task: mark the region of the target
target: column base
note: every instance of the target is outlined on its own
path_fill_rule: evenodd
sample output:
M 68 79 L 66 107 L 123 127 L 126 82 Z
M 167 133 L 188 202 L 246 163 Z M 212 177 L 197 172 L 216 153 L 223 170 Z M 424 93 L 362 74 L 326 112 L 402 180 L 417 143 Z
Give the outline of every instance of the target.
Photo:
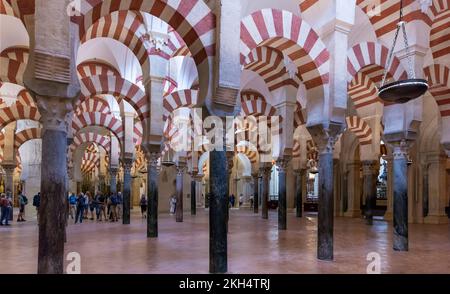
M 427 224 L 447 224 L 449 223 L 449 219 L 447 215 L 442 215 L 430 216 L 430 215 L 424 218 L 424 223 Z

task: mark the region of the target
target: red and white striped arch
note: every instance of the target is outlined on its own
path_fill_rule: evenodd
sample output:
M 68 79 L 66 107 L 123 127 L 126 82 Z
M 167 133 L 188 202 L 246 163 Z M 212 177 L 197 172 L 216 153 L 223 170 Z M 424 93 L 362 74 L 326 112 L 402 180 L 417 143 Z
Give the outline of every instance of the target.
M 242 91 L 241 94 L 241 102 L 242 106 L 241 115 L 248 116 L 252 115 L 256 117 L 260 116 L 264 116 L 269 117 L 276 115 L 276 110 L 273 106 L 266 102 L 265 98 L 259 93 L 255 91 Z
M 107 14 L 100 18 L 88 28 L 84 36 L 81 40 L 82 44 L 90 40 L 101 37 L 114 39 L 122 43 L 132 51 L 141 65 L 144 76 L 149 74 L 149 52 L 145 45 L 145 38 L 146 30 L 142 16 L 139 12 L 122 10 L 120 11 L 114 11 L 109 14 Z
M 135 110 L 142 122 L 143 121 L 150 117 L 150 108 L 146 94 L 136 85 L 118 76 L 104 75 L 99 75 L 83 78 L 80 83 L 81 87 L 81 93 L 86 97 L 91 97 L 100 94 L 107 94 L 114 95 L 119 101 L 123 99 L 129 103 Z
M 15 60 L 21 63 L 25 63 L 25 65 L 28 61 L 29 55 L 29 48 L 22 46 L 12 46 L 14 47 L 9 47 L 5 49 L 0 53 L 0 57 L 5 57 L 10 59 Z
M 117 138 L 119 142 L 123 143 L 124 134 L 124 130 L 122 122 L 110 114 L 98 113 L 82 113 L 74 116 L 72 123 L 72 127 L 74 131 L 74 133 L 78 133 L 80 130 L 90 126 L 94 126 L 103 127 L 112 132 Z
M 100 158 L 99 153 L 94 151 L 94 152 L 86 150 L 83 156 L 83 157 L 81 165 L 81 171 L 84 173 L 88 173 L 92 171 L 95 167 L 99 166 L 100 160 Z
M 297 101 L 296 103 L 296 107 L 294 113 L 294 128 L 296 128 L 306 123 L 306 121 L 303 114 L 302 109 L 302 108 L 301 104 Z
M 328 84 L 329 74 L 329 53 L 324 44 L 320 39 L 316 32 L 304 20 L 288 11 L 283 11 L 275 9 L 261 9 L 244 18 L 241 22 L 241 64 L 244 65 L 246 58 L 253 50 L 259 46 L 264 46 L 274 48 L 282 52 L 292 60 L 298 69 L 298 76 L 308 90 Z
M 446 56 L 450 53 L 450 0 L 434 0 L 433 3 L 432 10 L 435 16 L 435 18 L 431 27 L 430 38 L 430 47 L 432 51 L 433 58 L 436 59 Z
M 353 102 L 356 109 L 378 103 L 382 103 L 378 96 L 377 84 L 381 82 L 385 68 L 387 68 L 389 49 L 380 44 L 372 42 L 366 42 L 355 45 L 349 50 L 347 62 L 349 84 L 348 89 L 349 95 Z M 399 59 L 394 56 L 392 63 L 388 71 L 388 78 L 396 80 L 407 78 L 407 74 L 402 66 Z
M 316 143 L 312 140 L 307 140 L 306 144 L 307 154 L 307 159 L 310 160 L 312 159 L 313 160 L 317 161 L 319 156 L 318 151 L 318 147 Z
M 358 139 L 360 143 L 360 145 L 367 145 L 372 144 L 372 131 L 370 127 L 365 120 L 357 116 L 351 116 L 346 118 L 347 126 L 350 131 L 353 132 Z
M 25 106 L 18 104 L 14 104 L 9 107 L 4 108 L 0 110 L 0 130 L 4 128 L 8 124 L 14 121 L 26 119 L 30 120 L 39 121 L 40 115 L 38 109 L 34 107 Z
M 138 122 L 135 122 L 134 126 L 133 141 L 135 145 L 141 145 L 143 137 L 143 127 L 141 122 L 140 121 L 136 121 Z
M 388 33 L 393 31 L 397 28 L 400 6 L 400 0 L 380 0 L 376 1 L 372 0 L 357 0 L 356 3 L 368 16 L 370 21 L 373 26 L 375 33 L 378 38 Z M 404 12 L 404 21 L 408 22 L 415 21 L 422 21 L 431 27 L 431 18 L 426 14 L 421 12 L 421 9 L 416 0 L 403 0 Z
M 5 57 L 0 57 L 0 65 L 1 63 L 0 72 L 0 82 L 2 83 L 7 82 L 20 85 L 23 85 L 23 75 L 26 69 L 27 65 L 26 63 L 23 63 L 16 60 Z
M 84 78 L 92 76 L 101 75 L 106 75 L 121 76 L 120 72 L 113 66 L 109 64 L 105 61 L 97 60 L 89 60 L 81 63 L 77 66 L 77 70 L 79 78 Z
M 125 10 L 146 12 L 168 23 L 173 29 L 179 33 L 181 37 L 188 47 L 197 66 L 200 78 L 200 96 L 202 101 L 208 95 L 210 87 L 211 75 L 213 71 L 213 62 L 212 58 L 215 54 L 215 38 L 216 18 L 214 14 L 203 0 L 173 0 L 169 1 L 155 0 L 141 1 L 143 0 L 132 0 L 124 1 L 118 0 L 88 1 L 81 1 L 81 16 L 72 17 L 73 21 L 79 24 L 80 39 L 84 38 L 87 30 L 96 22 L 101 18 L 115 11 Z
M 236 148 L 236 152 L 239 153 L 243 154 L 250 160 L 251 164 L 253 164 L 257 163 L 257 159 L 258 153 L 247 146 L 237 146 Z
M 318 0 L 300 0 L 299 7 L 301 12 L 305 12 L 307 10 L 311 7 L 318 2 L 320 1 Z
M 176 91 L 176 90 L 178 86 L 177 82 L 173 79 L 171 77 L 167 76 L 164 81 L 164 85 L 163 96 L 164 97 Z
M 425 76 L 428 80 L 429 86 L 430 86 L 429 91 L 435 99 L 442 117 L 450 117 L 450 69 L 444 65 L 436 64 L 423 69 Z
M 191 107 L 197 104 L 198 92 L 199 91 L 187 89 L 186 90 L 182 90 L 171 93 L 165 97 L 164 96 L 163 103 L 164 110 L 163 119 L 164 121 L 176 110 L 182 107 Z
M 285 85 L 293 85 L 296 89 L 299 85 L 299 81 L 298 78 L 292 79 L 287 75 L 286 67 L 285 67 L 283 54 L 278 50 L 268 47 L 260 46 L 251 51 L 250 55 L 246 57 L 244 69 L 255 72 L 263 78 L 271 92 Z
M 292 154 L 293 158 L 297 159 L 301 157 L 301 150 L 300 141 L 298 139 L 294 138 Z
M 90 132 L 84 132 L 76 135 L 73 142 L 70 146 L 69 149 L 73 151 L 74 150 L 78 148 L 79 146 L 85 143 L 94 143 L 104 148 L 104 149 L 108 154 L 110 151 L 110 137 L 108 136 L 99 135 L 98 133 Z
M 27 28 L 27 22 L 24 18 L 28 16 L 34 15 L 35 11 L 35 1 L 29 0 L 1 0 L 0 3 L 0 14 L 2 14 L 12 16 L 20 19 Z
M 18 93 L 17 97 L 17 101 L 16 103 L 26 106 L 37 108 L 37 106 L 28 90 L 24 89 L 23 89 Z
M 30 128 L 21 131 L 15 134 L 14 147 L 17 149 L 19 149 L 21 145 L 30 140 L 37 139 L 41 139 L 41 129 L 39 128 Z
M 110 108 L 108 102 L 103 99 L 99 97 L 94 96 L 87 99 L 84 99 L 78 106 L 75 112 L 76 114 L 80 114 L 84 112 L 95 112 L 104 113 L 106 114 L 111 113 Z

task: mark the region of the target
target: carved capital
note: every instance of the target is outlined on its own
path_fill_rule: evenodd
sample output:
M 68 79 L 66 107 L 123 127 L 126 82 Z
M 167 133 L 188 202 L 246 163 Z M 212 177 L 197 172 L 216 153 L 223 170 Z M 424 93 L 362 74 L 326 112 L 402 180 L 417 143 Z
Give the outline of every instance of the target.
M 125 174 L 129 173 L 127 174 L 131 173 L 131 171 L 133 164 L 133 159 L 131 158 L 124 158 L 123 160 L 123 164 L 124 172 Z
M 372 161 L 366 160 L 368 161 L 362 161 L 363 176 L 364 175 L 372 175 L 377 173 L 378 166 L 378 162 L 376 161 Z
M 147 154 L 148 166 L 151 168 L 156 168 L 158 167 L 158 163 L 160 156 L 161 158 L 161 153 L 159 152 L 150 152 L 148 153 Z
M 187 167 L 186 163 L 182 162 L 179 162 L 177 166 L 176 165 L 177 175 L 182 175 L 187 171 Z
M 409 149 L 411 144 L 407 141 L 404 139 L 398 142 L 390 142 L 390 144 L 393 148 L 393 156 L 394 160 L 397 159 L 408 159 L 408 155 Z
M 286 169 L 291 159 L 291 157 L 289 156 L 283 156 L 279 158 L 278 158 L 276 162 L 278 171 L 281 172 L 286 172 Z
M 306 127 L 307 128 L 318 147 L 319 154 L 333 153 L 335 144 L 339 136 L 342 132 L 344 128 L 344 124 L 329 122 L 328 125 L 322 124 L 315 125 Z
M 73 110 L 73 100 L 68 98 L 49 97 L 43 96 L 36 96 L 39 111 L 41 116 L 40 121 L 43 126 L 43 130 L 52 130 L 57 131 L 68 132 L 69 124 Z

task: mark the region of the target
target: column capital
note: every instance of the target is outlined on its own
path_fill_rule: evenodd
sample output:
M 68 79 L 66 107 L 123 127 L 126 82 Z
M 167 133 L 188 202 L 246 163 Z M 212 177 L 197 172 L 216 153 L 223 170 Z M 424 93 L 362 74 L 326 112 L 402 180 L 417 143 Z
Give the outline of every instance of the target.
M 176 165 L 177 175 L 182 175 L 186 172 L 187 168 L 187 166 L 185 162 L 180 162 Z
M 132 165 L 133 167 L 133 162 L 134 162 L 133 158 L 125 157 L 127 158 L 123 158 L 123 163 L 124 173 L 130 173 L 131 171 Z
M 16 169 L 16 164 L 2 164 L 2 166 L 6 174 L 10 173 L 10 174 L 14 173 L 15 167 Z
M 109 170 L 109 174 L 111 175 L 115 175 L 113 176 L 117 175 L 118 169 L 118 167 L 110 167 Z
M 253 173 L 250 175 L 254 178 L 258 178 L 259 177 L 259 173 L 255 172 L 257 173 Z
M 42 123 L 44 132 L 47 130 L 61 131 L 67 133 L 69 127 L 69 123 L 71 120 L 71 116 L 73 112 L 73 98 L 66 98 L 54 97 L 42 96 L 36 95 L 37 102 L 39 111 L 41 116 L 40 121 Z
M 147 157 L 148 165 L 149 166 L 152 168 L 156 168 L 158 165 L 159 158 L 161 157 L 161 152 L 147 152 L 146 157 Z
M 259 174 L 262 176 L 269 176 L 271 172 L 272 168 L 272 164 L 268 163 L 264 164 L 262 164 L 259 169 Z
M 276 162 L 278 171 L 282 172 L 286 172 L 287 167 L 292 157 L 290 156 L 286 156 L 286 155 L 278 158 Z
M 378 167 L 378 163 L 377 161 L 369 160 L 364 160 L 363 162 L 362 160 L 363 175 L 371 175 L 376 173 Z
M 411 142 L 404 139 L 400 140 L 402 141 L 393 142 L 389 142 L 393 149 L 393 153 L 392 153 L 394 160 L 397 159 L 403 159 L 403 158 L 407 159 L 408 157 L 409 148 L 411 147 Z
M 344 131 L 344 124 L 337 122 L 330 122 L 327 124 L 320 124 L 309 126 L 307 128 L 318 147 L 319 154 L 333 153 L 335 144 L 338 139 L 340 134 Z

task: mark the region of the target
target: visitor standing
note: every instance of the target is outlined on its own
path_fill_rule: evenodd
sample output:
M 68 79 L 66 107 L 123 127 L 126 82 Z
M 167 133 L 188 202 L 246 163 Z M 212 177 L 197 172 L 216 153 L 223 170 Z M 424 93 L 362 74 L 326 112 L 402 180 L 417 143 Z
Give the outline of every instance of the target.
M 70 215 L 73 220 L 76 213 L 77 199 L 77 198 L 75 194 L 73 192 L 69 197 L 69 215 Z
M 114 192 L 110 197 L 110 203 L 111 217 L 111 221 L 113 222 L 118 221 L 117 213 L 117 209 L 118 201 L 117 196 Z
M 146 195 L 142 194 L 144 195 L 141 195 L 140 204 L 141 210 L 141 214 L 142 218 L 146 218 L 147 216 L 147 209 L 148 203 Z
M 7 198 L 5 193 L 2 193 L 0 197 L 0 206 L 1 210 L 0 221 L 0 226 L 7 225 L 5 226 L 9 226 L 9 208 L 11 204 L 9 200 Z
M 19 204 L 19 212 L 17 220 L 17 222 L 22 222 L 27 221 L 24 219 L 25 213 L 25 207 L 28 203 L 28 200 L 26 196 L 20 191 L 19 192 L 19 198 L 18 196 Z
M 76 211 L 75 224 L 77 224 L 78 220 L 81 224 L 83 222 L 85 202 L 83 193 L 80 193 L 78 196 L 76 204 Z
M 39 225 L 39 218 L 40 214 L 39 216 L 40 199 L 40 192 L 38 192 L 35 196 L 34 194 L 32 205 L 36 208 L 36 211 L 37 221 Z
M 177 201 L 176 196 L 174 195 L 172 195 L 169 202 L 170 206 L 170 214 L 174 215 L 176 211 Z

